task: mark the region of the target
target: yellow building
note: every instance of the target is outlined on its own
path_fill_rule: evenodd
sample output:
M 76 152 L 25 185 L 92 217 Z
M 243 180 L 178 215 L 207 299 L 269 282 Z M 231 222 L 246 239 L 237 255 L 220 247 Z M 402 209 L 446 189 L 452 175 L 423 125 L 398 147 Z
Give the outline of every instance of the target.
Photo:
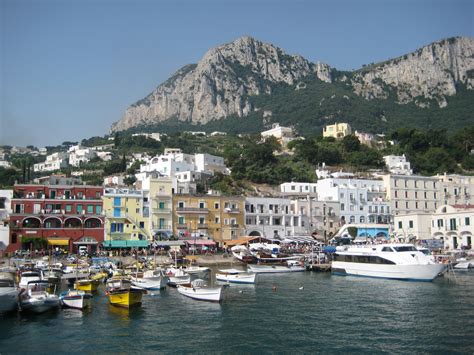
M 204 196 L 184 195 L 173 195 L 173 231 L 176 236 L 209 236 L 216 242 L 220 244 L 227 240 L 235 239 L 243 235 L 245 231 L 244 220 L 244 199 L 241 197 L 229 197 L 209 195 Z
M 352 132 L 350 125 L 347 123 L 336 123 L 333 125 L 327 125 L 323 130 L 323 137 L 332 137 L 338 139 L 340 139 L 346 136 L 351 134 Z
M 168 237 L 173 233 L 172 212 L 173 204 L 172 206 L 173 184 L 172 178 L 167 177 L 151 178 L 148 182 L 150 210 L 150 220 L 149 229 L 152 235 L 158 237 Z
M 149 219 L 149 210 L 144 207 L 143 191 L 124 189 L 105 189 L 103 197 L 103 210 L 105 214 L 104 246 L 115 248 L 140 247 L 147 247 L 151 239 L 151 235 L 146 226 Z

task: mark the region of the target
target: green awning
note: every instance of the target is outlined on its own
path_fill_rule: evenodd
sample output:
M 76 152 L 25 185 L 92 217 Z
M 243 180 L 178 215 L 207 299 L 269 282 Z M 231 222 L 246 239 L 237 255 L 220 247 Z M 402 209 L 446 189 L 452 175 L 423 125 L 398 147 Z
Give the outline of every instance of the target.
M 148 247 L 148 241 L 146 240 L 106 240 L 102 243 L 104 247 L 119 248 L 141 247 L 146 248 L 144 247 Z

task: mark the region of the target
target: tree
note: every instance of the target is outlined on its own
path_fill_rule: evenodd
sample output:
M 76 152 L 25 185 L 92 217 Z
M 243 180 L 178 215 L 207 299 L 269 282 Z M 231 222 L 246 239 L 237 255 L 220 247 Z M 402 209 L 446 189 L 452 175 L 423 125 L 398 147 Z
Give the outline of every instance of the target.
M 352 152 L 359 151 L 361 145 L 359 139 L 354 135 L 347 135 L 342 139 L 341 143 L 344 151 L 347 152 Z

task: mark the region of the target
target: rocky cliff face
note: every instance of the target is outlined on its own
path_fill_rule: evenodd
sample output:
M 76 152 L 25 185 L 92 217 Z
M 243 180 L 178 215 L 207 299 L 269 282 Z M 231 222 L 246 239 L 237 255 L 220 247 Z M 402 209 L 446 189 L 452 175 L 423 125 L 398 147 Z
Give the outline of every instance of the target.
M 414 101 L 420 106 L 429 106 L 429 100 L 436 100 L 439 106 L 444 108 L 447 104 L 446 97 L 456 95 L 456 83 L 463 83 L 470 89 L 474 88 L 474 39 L 463 37 L 457 37 L 433 43 L 407 55 L 379 64 L 365 68 L 355 73 L 352 82 L 355 93 L 368 99 L 377 98 L 387 98 L 390 90 L 396 94 L 398 102 L 403 104 Z
M 209 50 L 197 65 L 186 65 L 144 99 L 137 102 L 127 109 L 122 119 L 113 124 L 111 131 L 118 131 L 142 124 L 156 123 L 171 118 L 177 118 L 178 120 L 205 123 L 211 120 L 223 118 L 233 114 L 244 116 L 253 109 L 246 97 L 250 95 L 258 95 L 262 93 L 271 93 L 271 83 L 284 83 L 292 85 L 305 76 L 314 75 L 327 82 L 331 82 L 331 68 L 327 65 L 320 63 L 313 64 L 302 57 L 297 55 L 289 55 L 279 48 L 272 45 L 258 41 L 250 37 L 242 37 L 230 43 Z
M 130 106 L 126 111 L 122 119 L 112 125 L 111 132 L 124 130 L 142 124 L 154 124 L 171 118 L 198 123 L 206 123 L 212 120 L 225 118 L 231 115 L 245 116 L 254 109 L 248 99 L 250 95 L 270 94 L 272 89 L 272 84 L 283 83 L 294 85 L 299 89 L 298 81 L 309 76 L 314 76 L 327 83 L 333 83 L 333 69 L 324 63 L 312 63 L 300 56 L 286 54 L 283 50 L 272 45 L 258 41 L 250 37 L 242 37 L 233 42 L 209 50 L 198 64 L 187 65 L 182 68 L 145 98 Z M 355 93 L 367 99 L 387 98 L 392 91 L 400 104 L 414 101 L 420 106 L 428 106 L 431 100 L 436 100 L 441 108 L 447 104 L 446 97 L 456 94 L 456 83 L 463 83 L 469 88 L 474 88 L 474 41 L 470 38 L 459 37 L 433 43 L 405 56 L 382 63 L 365 67 L 346 78 L 351 84 Z

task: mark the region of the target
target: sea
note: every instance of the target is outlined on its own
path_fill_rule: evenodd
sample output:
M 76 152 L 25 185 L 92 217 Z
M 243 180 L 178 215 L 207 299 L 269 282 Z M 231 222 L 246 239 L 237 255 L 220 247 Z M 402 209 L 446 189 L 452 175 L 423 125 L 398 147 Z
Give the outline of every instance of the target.
M 128 310 L 109 305 L 103 285 L 94 297 L 92 309 L 85 311 L 65 309 L 39 315 L 17 313 L 0 316 L 0 354 L 27 353 L 69 354 L 74 353 L 202 353 L 210 354 L 275 353 L 337 354 L 341 353 L 380 354 L 474 354 L 474 271 L 465 271 L 438 278 L 432 282 L 412 282 L 333 275 L 329 273 L 306 272 L 258 275 L 256 285 L 225 287 L 225 299 L 220 304 L 193 300 L 181 295 L 173 288 L 150 292 L 144 296 L 142 306 Z

